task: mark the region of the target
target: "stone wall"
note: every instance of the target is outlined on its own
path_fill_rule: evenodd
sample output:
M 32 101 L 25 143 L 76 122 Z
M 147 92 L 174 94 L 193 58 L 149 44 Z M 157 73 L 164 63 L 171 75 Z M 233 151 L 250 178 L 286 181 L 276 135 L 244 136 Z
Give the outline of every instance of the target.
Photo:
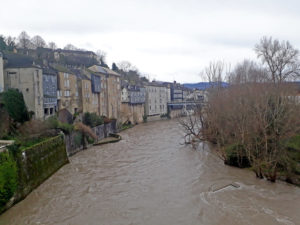
M 170 118 L 176 118 L 181 117 L 185 114 L 183 114 L 183 110 L 181 109 L 173 109 L 171 110 L 170 111 Z
M 4 207 L 0 208 L 0 212 L 9 208 L 14 204 L 26 197 L 29 193 L 42 183 L 60 168 L 69 162 L 66 152 L 63 136 L 62 135 L 54 137 L 28 148 L 21 150 L 15 145 L 8 146 L 10 154 L 12 154 L 17 167 L 17 188 L 12 198 L 8 201 Z
M 67 155 L 70 156 L 82 150 L 87 148 L 89 145 L 83 135 L 80 131 L 74 131 L 70 134 L 65 136 L 65 140 Z M 112 122 L 100 125 L 92 128 L 93 131 L 96 135 L 98 140 L 95 141 L 99 141 L 109 136 L 110 133 L 117 133 L 117 125 L 116 121 L 112 121 Z
M 17 163 L 19 170 L 19 179 L 20 193 L 21 197 L 24 197 L 65 164 L 69 162 L 66 152 L 63 136 L 61 135 L 37 144 L 29 148 L 25 149 L 17 159 Z
M 133 124 L 139 123 L 143 122 L 143 117 L 145 113 L 144 106 L 144 104 L 137 104 L 121 103 L 121 111 L 120 116 L 121 118 L 121 122 L 124 123 L 127 121 L 129 121 Z

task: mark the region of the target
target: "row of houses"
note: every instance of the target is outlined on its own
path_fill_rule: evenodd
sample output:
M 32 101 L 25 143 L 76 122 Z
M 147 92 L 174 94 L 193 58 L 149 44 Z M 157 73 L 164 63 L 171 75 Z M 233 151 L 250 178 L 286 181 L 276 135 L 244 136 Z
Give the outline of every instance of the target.
M 123 123 L 127 121 L 134 123 L 138 123 L 142 122 L 144 117 L 164 115 L 168 113 L 168 110 L 177 110 L 175 106 L 168 107 L 168 103 L 173 102 L 181 102 L 190 94 L 189 90 L 177 83 L 157 82 L 150 82 L 139 85 L 131 85 L 124 81 L 121 82 L 121 75 L 111 69 L 97 65 L 93 65 L 88 67 L 82 66 L 69 66 L 57 63 L 45 66 L 37 65 L 32 57 L 23 54 L 9 53 L 2 55 L 0 52 L 0 92 L 10 89 L 10 88 L 17 89 L 23 93 L 25 102 L 29 111 L 32 111 L 33 117 L 36 119 L 44 120 L 51 116 L 56 114 L 59 110 L 66 109 L 73 114 L 78 114 L 86 112 L 94 113 L 111 118 L 115 118 Z
M 121 118 L 123 122 L 127 120 L 134 123 L 138 123 L 142 121 L 145 114 L 148 117 L 153 117 L 158 116 L 165 115 L 169 113 L 174 110 L 179 110 L 179 111 L 183 109 L 183 104 L 179 104 L 177 107 L 170 103 L 182 103 L 189 96 L 191 92 L 190 90 L 175 82 L 174 83 L 164 82 L 156 82 L 154 81 L 145 83 L 141 86 L 129 85 L 126 82 L 122 83 L 121 102 Z
M 3 91 L 12 88 L 17 89 L 23 93 L 24 99 L 27 106 L 28 110 L 33 112 L 34 118 L 43 120 L 50 116 L 54 115 L 59 110 L 66 109 L 73 114 L 84 112 L 92 112 L 112 118 L 118 118 L 120 111 L 120 75 L 109 69 L 99 66 L 92 66 L 88 68 L 71 68 L 60 65 L 53 65 L 50 67 L 35 65 L 34 61 L 29 57 L 22 55 L 13 53 L 9 53 L 4 56 L 0 54 L 0 90 Z

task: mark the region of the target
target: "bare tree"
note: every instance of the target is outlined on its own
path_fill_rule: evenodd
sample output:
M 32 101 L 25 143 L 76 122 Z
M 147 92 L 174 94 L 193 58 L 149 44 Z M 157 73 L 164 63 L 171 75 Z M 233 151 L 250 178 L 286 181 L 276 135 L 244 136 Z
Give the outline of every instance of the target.
M 27 31 L 22 31 L 18 37 L 18 44 L 20 48 L 22 48 L 27 49 L 31 47 L 31 45 L 30 36 L 25 32 Z
M 106 61 L 107 53 L 101 50 L 97 50 L 96 54 L 97 56 L 97 58 L 101 65 L 107 65 Z
M 13 50 L 16 46 L 16 38 L 15 37 L 7 36 L 9 37 L 5 38 L 5 41 L 10 50 Z
M 255 46 L 255 52 L 257 53 L 257 57 L 261 59 L 266 66 L 270 74 L 272 81 L 276 83 L 278 82 L 282 82 L 288 79 L 300 77 L 300 64 L 298 60 L 299 51 L 292 46 L 288 41 L 284 41 L 280 42 L 276 39 L 273 40 L 272 37 L 263 37 L 260 41 L 260 43 Z
M 33 43 L 34 48 L 40 48 L 38 47 L 43 48 L 46 46 L 46 42 L 45 41 L 41 36 L 37 35 L 35 36 L 31 39 L 32 45 Z
M 264 68 L 260 66 L 256 63 L 252 61 L 248 60 L 244 60 L 243 62 L 237 64 L 233 71 L 229 73 L 227 77 L 227 81 L 232 84 L 253 83 L 259 83 L 268 81 L 268 77 L 267 72 Z
M 64 48 L 66 50 L 77 50 L 78 48 L 71 44 L 67 44 Z
M 134 66 L 128 61 L 122 61 L 118 63 L 117 64 L 118 68 L 123 71 L 125 72 L 129 72 L 130 70 L 133 71 L 137 71 L 137 68 Z
M 49 48 L 53 50 L 57 49 L 57 46 L 55 42 L 49 42 L 48 45 Z

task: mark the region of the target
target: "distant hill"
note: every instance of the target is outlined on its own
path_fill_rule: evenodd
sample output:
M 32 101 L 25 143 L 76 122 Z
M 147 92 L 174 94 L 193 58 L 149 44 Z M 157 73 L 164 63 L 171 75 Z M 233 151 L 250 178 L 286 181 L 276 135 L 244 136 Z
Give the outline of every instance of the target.
M 192 89 L 204 90 L 213 86 L 214 85 L 216 85 L 216 82 L 201 82 L 197 83 L 186 83 L 182 85 L 187 88 Z M 229 84 L 225 82 L 223 82 L 220 84 L 224 87 L 230 86 L 229 85 Z

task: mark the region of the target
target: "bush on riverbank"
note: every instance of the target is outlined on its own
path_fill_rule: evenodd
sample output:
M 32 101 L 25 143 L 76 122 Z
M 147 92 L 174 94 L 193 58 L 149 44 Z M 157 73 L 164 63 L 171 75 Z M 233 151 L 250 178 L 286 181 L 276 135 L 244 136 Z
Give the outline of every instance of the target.
M 8 152 L 3 152 L 1 153 L 0 154 L 0 211 L 1 213 L 2 209 L 14 194 L 17 188 L 17 168 L 16 163 L 12 157 Z
M 84 113 L 82 122 L 86 125 L 91 127 L 95 127 L 103 124 L 104 122 L 104 117 L 99 116 L 95 113 L 91 113 L 88 112 Z
M 237 167 L 242 168 L 246 168 L 251 166 L 249 161 L 246 155 L 246 152 L 242 145 L 233 144 L 231 145 L 230 145 L 225 148 L 225 152 L 226 156 L 224 162 L 228 165 Z

